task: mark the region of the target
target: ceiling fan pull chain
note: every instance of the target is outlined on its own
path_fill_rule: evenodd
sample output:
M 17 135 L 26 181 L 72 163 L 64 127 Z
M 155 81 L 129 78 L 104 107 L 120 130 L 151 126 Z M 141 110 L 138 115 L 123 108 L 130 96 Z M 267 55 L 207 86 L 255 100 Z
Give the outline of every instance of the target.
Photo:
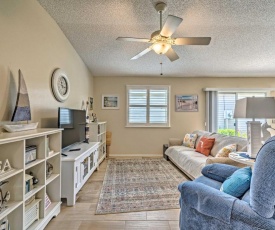
M 162 68 L 162 64 L 164 63 L 160 62 L 161 67 L 161 71 L 160 75 L 163 75 Z
M 162 11 L 160 11 L 160 31 L 162 28 Z

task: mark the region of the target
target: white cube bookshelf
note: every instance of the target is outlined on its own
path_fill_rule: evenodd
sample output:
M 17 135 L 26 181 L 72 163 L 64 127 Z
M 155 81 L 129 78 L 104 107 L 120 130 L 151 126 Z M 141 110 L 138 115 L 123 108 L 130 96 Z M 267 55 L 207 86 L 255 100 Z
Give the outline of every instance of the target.
M 98 166 L 106 157 L 106 138 L 107 122 L 93 122 L 89 123 L 89 140 L 92 141 L 96 142 L 100 142 L 99 146 L 98 159 Z
M 0 220 L 7 216 L 11 229 L 29 229 L 44 229 L 50 220 L 60 212 L 61 198 L 61 129 L 37 129 L 28 131 L 12 133 L 4 133 L 0 134 L 0 161 L 8 159 L 13 170 L 4 174 L 0 174 L 0 182 L 5 181 L 9 181 L 9 183 L 5 184 L 1 187 L 4 193 L 8 190 L 10 193 L 10 199 L 7 204 L 8 208 L 1 212 L 0 213 Z M 37 146 L 37 158 L 35 161 L 25 164 L 25 146 L 33 145 Z M 40 181 L 35 185 L 33 189 L 27 193 L 25 193 L 25 174 L 29 174 L 31 171 L 36 178 Z M 53 165 L 54 169 L 50 178 L 46 178 L 46 161 L 48 161 Z M 52 201 L 51 206 L 45 211 L 45 205 L 46 191 Z M 34 200 L 30 204 L 26 205 L 25 202 L 34 196 Z M 49 145 L 51 150 L 53 150 L 52 154 L 49 157 L 47 142 Z M 29 221 L 33 218 L 39 219 L 30 223 Z M 33 215 L 37 215 L 37 218 Z

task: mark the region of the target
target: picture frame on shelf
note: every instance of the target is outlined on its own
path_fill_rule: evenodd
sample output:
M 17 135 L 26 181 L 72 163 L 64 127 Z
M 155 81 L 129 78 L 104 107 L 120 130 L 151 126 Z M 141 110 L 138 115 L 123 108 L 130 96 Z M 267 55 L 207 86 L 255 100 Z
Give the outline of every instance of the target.
M 198 112 L 198 95 L 176 95 L 175 100 L 176 112 Z
M 49 197 L 47 193 L 46 192 L 45 201 L 45 210 L 47 210 L 47 209 L 51 204 L 52 203 L 50 198 Z
M 102 95 L 102 109 L 119 109 L 119 96 L 114 94 L 112 95 Z

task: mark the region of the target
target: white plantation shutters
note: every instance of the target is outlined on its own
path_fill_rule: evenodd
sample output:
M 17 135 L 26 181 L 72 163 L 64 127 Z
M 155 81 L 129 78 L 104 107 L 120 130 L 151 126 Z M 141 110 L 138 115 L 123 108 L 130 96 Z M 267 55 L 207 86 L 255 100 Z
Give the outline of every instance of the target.
M 169 127 L 170 123 L 169 112 L 169 100 L 170 86 L 144 86 L 128 85 L 127 88 L 127 126 L 142 127 Z

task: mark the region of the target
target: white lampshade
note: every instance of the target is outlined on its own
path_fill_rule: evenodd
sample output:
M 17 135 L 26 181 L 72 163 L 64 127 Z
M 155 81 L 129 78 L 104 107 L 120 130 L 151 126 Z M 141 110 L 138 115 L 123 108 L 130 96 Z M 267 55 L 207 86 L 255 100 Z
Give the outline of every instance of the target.
M 247 97 L 249 98 L 244 98 L 236 101 L 234 113 L 234 118 L 251 118 L 254 120 L 247 122 L 247 138 L 248 142 L 247 149 L 248 155 L 252 158 L 256 158 L 258 152 L 262 144 L 261 139 L 261 125 L 260 121 L 255 121 L 255 118 L 275 118 L 275 101 L 273 97 Z
M 254 118 L 252 119 L 259 118 L 275 118 L 275 101 L 273 97 L 248 97 L 236 101 L 235 109 L 234 114 L 234 118 Z
M 158 42 L 154 44 L 153 43 L 152 49 L 158 54 L 164 54 L 171 48 L 171 44 L 168 44 L 164 42 Z

